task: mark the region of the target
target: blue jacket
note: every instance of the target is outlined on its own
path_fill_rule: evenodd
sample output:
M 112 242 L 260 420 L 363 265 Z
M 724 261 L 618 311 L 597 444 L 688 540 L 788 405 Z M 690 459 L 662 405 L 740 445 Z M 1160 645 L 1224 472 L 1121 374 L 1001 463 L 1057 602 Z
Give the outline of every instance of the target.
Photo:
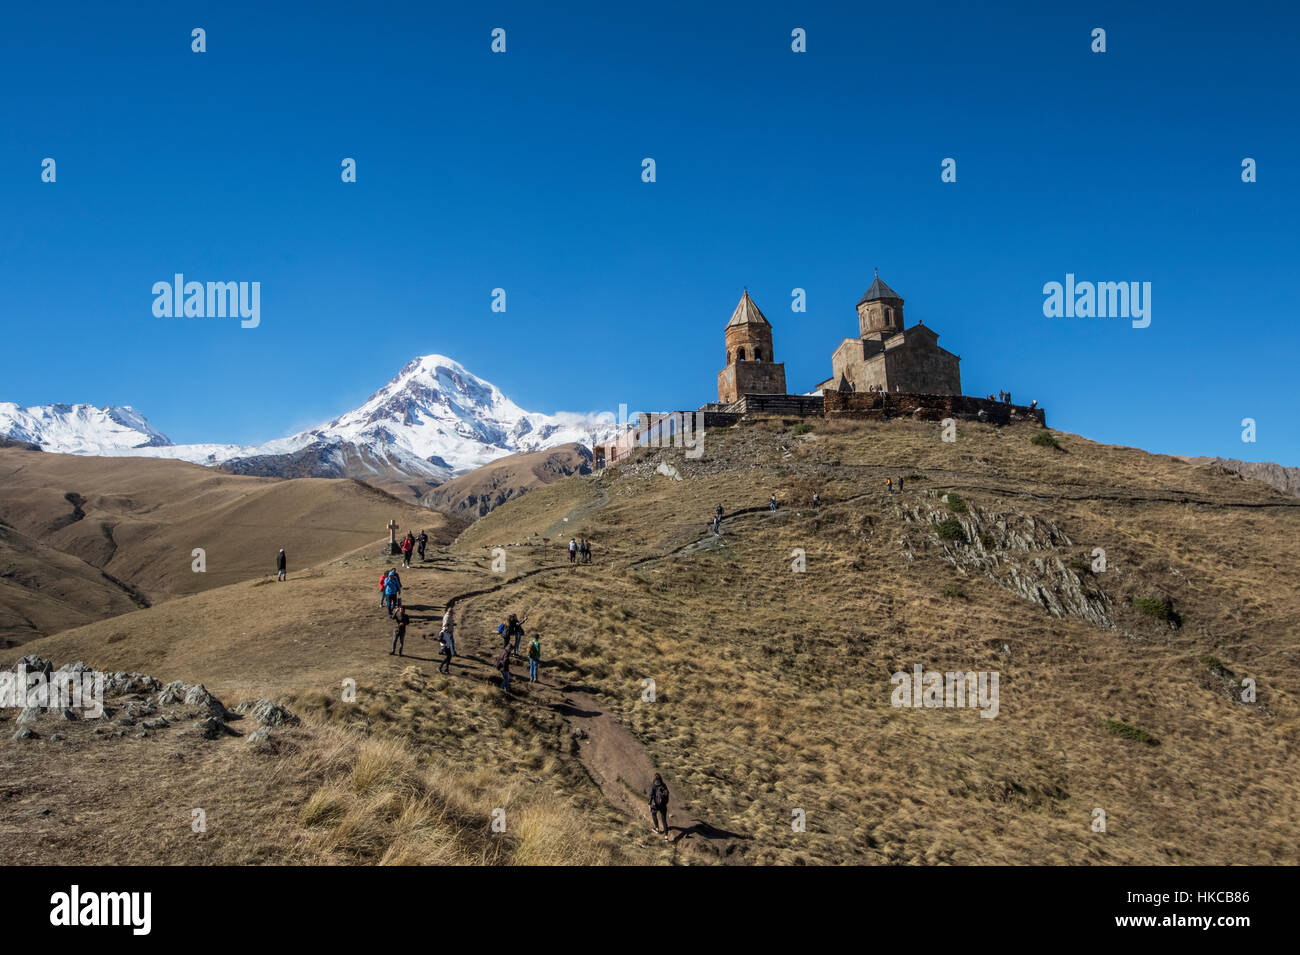
M 394 595 L 400 593 L 402 588 L 398 574 L 394 573 L 389 575 L 384 591 L 386 595 Z

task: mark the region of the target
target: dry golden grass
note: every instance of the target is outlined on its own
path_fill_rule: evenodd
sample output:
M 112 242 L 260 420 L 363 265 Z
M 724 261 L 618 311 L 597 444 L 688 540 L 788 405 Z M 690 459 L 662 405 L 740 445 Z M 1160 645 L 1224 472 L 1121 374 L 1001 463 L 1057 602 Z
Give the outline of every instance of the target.
M 389 630 L 373 589 L 384 560 L 361 550 L 285 586 L 234 585 L 62 633 L 24 648 L 50 657 L 203 682 L 225 699 L 276 695 L 307 719 L 290 753 L 250 761 L 236 739 L 198 750 L 204 762 L 180 775 L 135 746 L 121 773 L 138 787 L 95 816 L 95 826 L 140 825 L 154 796 L 185 800 L 195 786 L 261 789 L 274 810 L 243 803 L 249 843 L 223 842 L 220 858 L 309 862 L 537 864 L 676 861 L 681 851 L 646 838 L 647 820 L 629 819 L 589 778 L 561 706 L 567 683 L 580 688 L 632 733 L 673 789 L 677 806 L 727 834 L 728 861 L 755 863 L 1293 863 L 1300 859 L 1296 626 L 1299 616 L 1300 504 L 1266 487 L 1173 459 L 1057 433 L 1063 451 L 1031 444 L 1035 428 L 961 425 L 955 445 L 939 441 L 937 424 L 818 421 L 807 435 L 770 419 L 707 435 L 704 457 L 695 462 L 672 450 L 644 451 L 613 471 L 538 488 L 482 519 L 426 566 L 404 575 L 414 616 L 405 660 L 387 656 Z M 1079 575 L 1108 598 L 1115 630 L 1052 615 L 981 573 L 956 569 L 953 550 L 908 510 L 942 511 L 941 492 L 953 491 L 992 523 L 1058 527 L 1071 541 L 997 559 L 1082 564 L 1096 545 L 1106 549 L 1107 571 Z M 891 707 L 890 673 L 918 663 L 935 670 L 992 670 L 1001 674 L 1000 714 Z M 528 632 L 542 634 L 545 681 L 505 700 L 493 684 L 494 626 L 509 612 L 528 613 Z M 442 677 L 426 641 L 449 597 L 479 591 L 459 605 L 458 670 Z M 1142 615 L 1134 597 L 1169 598 L 1182 617 L 1181 629 Z M 590 536 L 598 562 L 570 569 L 562 549 L 569 536 Z M 704 531 L 717 502 L 729 511 L 720 540 Z M 1145 730 L 1158 746 L 1112 732 L 1113 720 Z M 489 570 L 492 547 L 507 547 L 507 573 Z M 680 483 L 652 473 L 661 458 L 679 468 Z M 906 492 L 888 498 L 884 479 L 907 475 Z M 1258 702 L 1240 702 L 1242 679 L 1258 682 Z M 506 809 L 507 833 L 490 832 L 494 808 Z M 342 680 L 356 680 L 356 702 L 340 700 Z M 794 548 L 806 551 L 807 572 L 791 571 Z M 1096 808 L 1107 812 L 1107 833 L 1091 831 Z M 28 759 L 24 751 L 4 743 L 0 760 Z M 807 833 L 791 829 L 794 810 L 806 812 Z M 37 846 L 72 846 L 40 830 Z M 775 516 L 763 509 L 773 491 L 783 504 Z M 645 679 L 655 680 L 657 700 L 644 702 Z M 624 780 L 638 795 L 649 780 Z

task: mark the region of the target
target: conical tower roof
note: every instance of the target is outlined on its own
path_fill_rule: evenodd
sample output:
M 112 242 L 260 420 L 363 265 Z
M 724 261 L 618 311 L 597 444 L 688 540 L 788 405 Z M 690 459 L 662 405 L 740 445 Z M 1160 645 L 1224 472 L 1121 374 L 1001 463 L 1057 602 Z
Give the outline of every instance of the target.
M 748 324 L 770 326 L 769 322 L 749 295 L 746 288 L 730 320 L 727 324 L 727 328 Z
M 901 302 L 902 298 L 886 284 L 880 280 L 877 272 L 873 282 L 858 304 L 860 305 L 868 301 L 881 300 L 895 300 Z

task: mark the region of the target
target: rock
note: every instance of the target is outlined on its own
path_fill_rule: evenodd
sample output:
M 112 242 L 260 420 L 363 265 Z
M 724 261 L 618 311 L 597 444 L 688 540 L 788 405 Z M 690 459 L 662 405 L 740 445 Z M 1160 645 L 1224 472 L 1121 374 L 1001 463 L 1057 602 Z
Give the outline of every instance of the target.
M 270 700 L 262 699 L 254 701 L 243 701 L 235 707 L 235 712 L 242 714 L 250 714 L 257 723 L 263 726 L 280 727 L 287 725 L 296 725 L 300 722 L 299 718 L 284 707 Z
M 39 734 L 28 726 L 22 726 L 13 734 L 12 739 L 16 741 L 39 738 Z
M 142 729 L 137 733 L 135 734 L 135 738 L 139 739 L 148 738 L 150 734 L 146 729 Z
M 271 737 L 270 726 L 263 725 L 246 736 L 246 742 L 256 747 L 263 748 L 273 748 Z
M 220 701 L 207 691 L 203 685 L 199 684 L 190 687 L 185 694 L 183 702 L 189 705 L 197 705 L 207 711 L 210 716 L 224 722 L 232 716 Z
M 42 707 L 29 706 L 22 709 L 17 718 L 16 722 L 19 724 L 25 724 L 34 723 L 38 721 L 43 712 Z
M 114 721 L 116 725 L 124 727 L 131 727 L 136 724 L 136 720 L 130 716 L 123 716 Z
M 63 735 L 55 733 L 48 738 L 52 741 L 61 741 L 65 739 Z
M 654 473 L 665 475 L 675 481 L 681 481 L 682 478 L 676 467 L 666 462 L 660 462 Z
M 61 711 L 61 718 L 66 721 L 75 721 L 79 720 L 78 714 L 73 710 L 69 708 L 66 708 Z
M 134 691 L 149 692 L 154 692 L 162 688 L 162 682 L 152 677 L 144 674 L 133 672 L 118 671 L 106 678 L 106 688 L 110 691 L 116 693 L 122 693 Z
M 188 685 L 181 681 L 174 681 L 165 685 L 158 695 L 157 702 L 161 705 L 184 702 L 187 693 L 189 689 Z
M 206 739 L 216 739 L 224 735 L 237 735 L 224 722 L 211 716 L 199 721 L 195 724 L 201 736 Z
M 39 672 L 49 675 L 53 670 L 53 666 L 51 662 L 33 654 L 22 657 L 13 666 L 14 671 L 20 666 L 24 666 L 28 673 Z

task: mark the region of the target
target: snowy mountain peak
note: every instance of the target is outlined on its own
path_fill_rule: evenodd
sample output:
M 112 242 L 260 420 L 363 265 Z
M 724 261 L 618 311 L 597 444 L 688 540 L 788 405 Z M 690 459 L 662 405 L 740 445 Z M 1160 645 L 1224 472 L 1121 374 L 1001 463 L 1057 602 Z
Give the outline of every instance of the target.
M 40 445 L 47 450 L 90 455 L 109 455 L 137 449 L 173 447 L 172 440 L 150 425 L 144 416 L 130 406 L 111 406 L 99 407 L 89 404 L 56 404 L 23 408 L 11 402 L 0 402 L 0 435 Z
M 616 428 L 613 414 L 558 413 L 551 415 L 524 411 L 497 388 L 447 356 L 432 354 L 415 358 L 361 405 L 319 427 L 253 447 L 208 444 L 176 446 L 130 406 L 97 409 L 89 405 L 51 405 L 26 409 L 0 402 L 0 434 L 34 443 L 49 451 L 95 455 L 122 455 L 178 458 L 207 465 L 258 458 L 257 468 L 274 473 L 273 460 L 291 454 L 300 462 L 308 448 L 313 460 L 330 463 L 341 474 L 358 468 L 404 474 L 437 483 L 511 453 L 535 451 L 573 442 L 591 446 L 612 436 Z

